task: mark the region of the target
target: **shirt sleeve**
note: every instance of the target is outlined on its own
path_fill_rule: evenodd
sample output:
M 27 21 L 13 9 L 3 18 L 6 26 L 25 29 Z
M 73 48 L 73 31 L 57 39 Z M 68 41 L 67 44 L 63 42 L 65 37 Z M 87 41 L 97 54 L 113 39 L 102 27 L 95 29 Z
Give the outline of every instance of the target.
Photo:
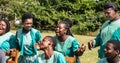
M 37 31 L 36 34 L 36 42 L 40 41 L 42 38 L 40 31 Z
M 16 47 L 15 39 L 15 35 L 11 35 L 9 42 L 10 44 L 10 48 L 16 48 L 15 45 Z
M 94 40 L 94 46 L 92 47 L 96 47 L 100 45 L 101 39 L 100 37 L 101 33 L 99 33 Z
M 80 47 L 79 43 L 77 39 L 73 40 L 72 44 L 72 48 L 74 52 Z
M 57 63 L 66 63 L 65 57 L 61 54 L 59 54 L 57 58 Z

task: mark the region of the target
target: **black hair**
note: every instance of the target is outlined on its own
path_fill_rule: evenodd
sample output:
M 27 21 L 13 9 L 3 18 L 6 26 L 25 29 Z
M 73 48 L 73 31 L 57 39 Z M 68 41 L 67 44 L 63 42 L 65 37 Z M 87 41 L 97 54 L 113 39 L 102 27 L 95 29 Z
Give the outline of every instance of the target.
M 34 18 L 32 14 L 30 13 L 24 13 L 22 16 L 22 23 L 24 23 L 26 19 L 31 19 L 31 17 L 34 21 Z
M 120 42 L 116 40 L 110 40 L 106 43 L 112 43 L 113 45 L 114 50 L 119 50 L 119 55 L 120 53 Z
M 112 8 L 116 13 L 118 10 L 116 4 L 111 2 L 107 2 L 104 6 L 104 8 L 105 10 L 109 8 Z
M 66 34 L 69 35 L 73 36 L 73 35 L 70 30 L 70 29 L 72 26 L 73 25 L 71 20 L 67 18 L 63 20 L 59 23 L 61 23 L 65 24 L 65 27 L 67 30 Z
M 53 49 L 54 51 L 55 49 L 56 43 L 55 39 L 51 36 L 45 36 L 48 37 L 50 42 L 52 43 Z
M 10 30 L 10 24 L 8 20 L 4 18 L 0 18 L 0 21 L 4 21 L 6 24 L 6 29 L 5 33 L 9 32 Z

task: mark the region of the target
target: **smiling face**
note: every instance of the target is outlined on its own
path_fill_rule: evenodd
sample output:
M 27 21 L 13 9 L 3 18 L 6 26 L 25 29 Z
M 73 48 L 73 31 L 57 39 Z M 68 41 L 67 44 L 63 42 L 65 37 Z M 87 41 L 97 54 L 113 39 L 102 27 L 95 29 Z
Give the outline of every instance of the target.
M 7 26 L 5 22 L 4 21 L 0 21 L 0 35 L 2 35 L 6 33 L 6 28 Z
M 33 24 L 33 19 L 31 18 L 27 19 L 26 18 L 24 22 L 23 23 L 24 29 L 27 31 L 29 31 Z
M 107 43 L 107 44 L 104 50 L 106 58 L 113 58 L 117 55 L 119 54 L 118 50 L 116 50 L 114 49 L 114 45 L 111 43 Z
M 56 36 L 59 36 L 57 37 L 61 36 L 66 35 L 67 29 L 65 28 L 65 24 L 61 23 L 60 23 L 56 26 L 55 30 Z
M 111 8 L 107 8 L 109 9 L 105 9 L 104 12 L 105 15 L 107 19 L 111 20 L 111 21 L 115 19 L 116 17 L 116 11 Z

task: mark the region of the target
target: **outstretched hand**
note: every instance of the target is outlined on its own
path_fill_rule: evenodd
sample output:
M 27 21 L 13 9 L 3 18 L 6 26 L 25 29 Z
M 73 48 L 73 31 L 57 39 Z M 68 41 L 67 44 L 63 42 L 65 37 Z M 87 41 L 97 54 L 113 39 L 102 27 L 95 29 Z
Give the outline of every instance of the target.
M 84 52 L 86 49 L 86 45 L 82 44 L 81 47 L 78 48 L 76 52 L 77 57 L 78 56 L 81 56 Z
M 39 42 L 35 44 L 35 46 L 39 51 L 41 47 L 40 48 L 40 43 L 42 42 Z
M 88 43 L 88 49 L 91 50 L 92 50 L 93 44 L 94 46 L 94 41 L 92 40 L 91 39 Z
M 86 47 L 83 43 L 80 48 L 80 51 L 83 52 L 86 50 Z

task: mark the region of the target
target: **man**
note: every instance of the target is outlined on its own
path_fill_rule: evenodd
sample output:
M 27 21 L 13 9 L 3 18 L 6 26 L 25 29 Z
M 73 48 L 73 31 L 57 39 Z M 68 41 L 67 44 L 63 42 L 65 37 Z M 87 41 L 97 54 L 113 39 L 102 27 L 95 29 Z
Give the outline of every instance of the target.
M 99 56 L 99 58 L 104 58 L 105 57 L 104 54 L 104 49 L 107 42 L 109 40 L 113 39 L 113 37 L 118 37 L 114 35 L 114 33 L 119 27 L 120 29 L 120 16 L 119 16 L 117 7 L 114 3 L 108 2 L 104 5 L 104 12 L 107 19 L 108 19 L 102 26 L 99 33 L 93 41 L 92 39 L 89 43 L 88 41 L 88 46 L 91 51 L 92 46 L 94 48 L 98 46 L 100 46 L 100 48 L 98 52 Z
M 38 55 L 38 56 L 36 60 L 35 59 L 35 63 L 66 63 L 64 56 L 62 55 L 63 54 L 56 51 L 54 51 L 55 43 L 56 45 L 54 38 L 51 36 L 45 36 L 47 37 L 43 38 L 43 40 L 37 44 L 36 43 L 36 48 L 39 49 L 43 50 L 45 52 L 41 55 L 42 54 Z

